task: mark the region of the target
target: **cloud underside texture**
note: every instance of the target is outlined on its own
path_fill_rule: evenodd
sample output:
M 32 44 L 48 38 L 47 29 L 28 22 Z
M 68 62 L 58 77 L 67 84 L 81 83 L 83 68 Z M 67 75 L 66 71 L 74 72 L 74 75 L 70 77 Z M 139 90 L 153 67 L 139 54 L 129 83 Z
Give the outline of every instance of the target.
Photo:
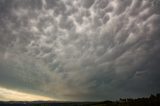
M 160 22 L 159 5 L 150 0 L 41 0 L 11 0 L 0 0 L 0 85 L 9 87 L 12 89 L 16 89 L 33 93 L 41 94 L 63 100 L 91 100 L 114 99 L 121 97 L 137 97 L 149 95 L 151 93 L 156 93 L 160 91 L 160 54 Z

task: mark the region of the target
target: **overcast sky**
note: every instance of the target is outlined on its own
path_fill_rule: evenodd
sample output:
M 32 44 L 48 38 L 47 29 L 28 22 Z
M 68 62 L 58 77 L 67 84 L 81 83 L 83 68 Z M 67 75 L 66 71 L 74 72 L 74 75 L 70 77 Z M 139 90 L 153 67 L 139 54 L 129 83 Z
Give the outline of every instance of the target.
M 46 98 L 60 100 L 113 100 L 125 97 L 141 97 L 160 92 L 160 10 L 160 4 L 159 0 L 0 0 L 0 100 L 21 100 L 17 95 L 29 95 L 31 96 L 29 100 L 35 100 L 34 98 L 41 95 L 39 99 L 46 100 Z M 28 100 L 26 97 L 24 100 Z

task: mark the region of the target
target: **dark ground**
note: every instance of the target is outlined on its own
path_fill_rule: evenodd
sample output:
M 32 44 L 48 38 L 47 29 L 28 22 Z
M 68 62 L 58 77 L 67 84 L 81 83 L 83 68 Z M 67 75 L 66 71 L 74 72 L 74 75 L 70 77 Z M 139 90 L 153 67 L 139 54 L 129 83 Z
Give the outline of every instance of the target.
M 156 94 L 158 95 L 151 95 L 150 97 L 146 97 L 134 99 L 131 98 L 119 99 L 119 101 L 110 101 L 94 102 L 62 102 L 46 101 L 38 101 L 28 102 L 22 101 L 24 102 L 20 101 L 14 102 L 15 101 L 5 102 L 1 101 L 0 104 L 0 106 L 160 106 L 160 94 Z

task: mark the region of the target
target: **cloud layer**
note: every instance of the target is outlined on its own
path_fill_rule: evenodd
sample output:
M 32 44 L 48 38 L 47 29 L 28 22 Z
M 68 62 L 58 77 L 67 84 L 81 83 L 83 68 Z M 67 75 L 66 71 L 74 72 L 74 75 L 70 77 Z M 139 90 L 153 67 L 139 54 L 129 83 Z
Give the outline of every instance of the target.
M 5 88 L 0 87 L 0 100 L 3 101 L 33 101 L 44 100 L 48 101 L 46 100 L 55 100 L 47 97 L 45 97 L 36 95 L 24 93 L 17 91 L 10 90 Z
M 14 89 L 20 89 L 26 91 L 35 92 L 65 100 L 91 100 L 114 99 L 121 97 L 133 97 L 144 96 L 152 93 L 156 93 L 160 91 L 160 65 L 159 67 L 160 59 L 159 53 L 160 51 L 160 15 L 158 11 L 159 7 L 158 2 L 147 0 L 72 0 L 23 0 L 25 1 L 17 0 L 1 0 L 0 3 L 0 28 L 0 83 L 4 86 L 9 86 Z

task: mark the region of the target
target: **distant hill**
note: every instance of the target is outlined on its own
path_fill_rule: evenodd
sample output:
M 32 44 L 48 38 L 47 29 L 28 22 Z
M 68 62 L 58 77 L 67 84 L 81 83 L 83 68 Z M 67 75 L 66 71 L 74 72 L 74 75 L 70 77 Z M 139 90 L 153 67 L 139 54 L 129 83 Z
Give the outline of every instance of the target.
M 71 102 L 73 101 L 69 102 L 63 102 L 47 101 L 34 101 L 30 102 L 24 101 L 11 101 L 7 102 L 3 101 L 0 102 L 0 106 L 160 106 L 160 94 L 156 94 L 158 95 L 150 95 L 150 97 L 146 97 L 134 99 L 130 98 L 120 98 L 119 101 L 110 101 L 94 102 Z

